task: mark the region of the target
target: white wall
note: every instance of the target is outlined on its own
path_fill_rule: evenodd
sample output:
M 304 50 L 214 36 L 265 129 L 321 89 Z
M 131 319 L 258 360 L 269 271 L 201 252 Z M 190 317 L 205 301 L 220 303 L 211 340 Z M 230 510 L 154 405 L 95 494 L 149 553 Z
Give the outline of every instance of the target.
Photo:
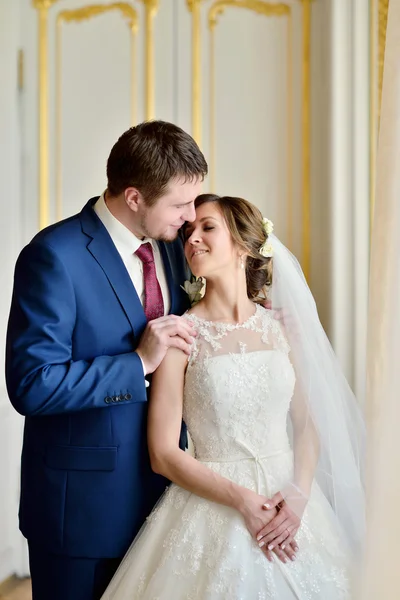
M 3 0 L 0 4 L 0 66 L 1 70 L 0 117 L 0 175 L 1 185 L 0 208 L 0 254 L 1 258 L 0 281 L 0 361 L 4 365 L 4 341 L 10 300 L 14 262 L 21 245 L 21 224 L 20 201 L 21 182 L 20 171 L 21 156 L 19 118 L 21 106 L 21 98 L 17 88 L 17 53 L 19 45 L 19 15 L 18 2 L 7 2 Z M 3 368 L 0 372 L 0 565 L 0 581 L 19 568 L 22 536 L 18 533 L 17 516 L 19 489 L 19 465 L 22 419 L 14 412 L 7 398 Z

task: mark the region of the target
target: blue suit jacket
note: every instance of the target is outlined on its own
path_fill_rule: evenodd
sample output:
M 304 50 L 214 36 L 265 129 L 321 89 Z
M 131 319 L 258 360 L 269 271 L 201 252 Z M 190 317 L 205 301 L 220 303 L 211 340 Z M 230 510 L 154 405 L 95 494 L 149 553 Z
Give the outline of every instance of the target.
M 41 231 L 22 251 L 16 265 L 13 296 L 7 336 L 6 377 L 9 397 L 17 411 L 26 416 L 22 457 L 20 527 L 25 537 L 51 552 L 80 557 L 115 557 L 122 556 L 168 482 L 151 471 L 146 440 L 147 397 L 141 360 L 134 350 L 147 323 L 144 311 L 127 271 L 107 231 L 92 208 L 97 198 L 92 198 L 79 214 Z M 160 243 L 171 299 L 171 313 L 182 314 L 187 307 L 187 297 L 180 287 L 187 276 L 181 241 L 168 244 Z M 186 442 L 182 433 L 181 444 Z

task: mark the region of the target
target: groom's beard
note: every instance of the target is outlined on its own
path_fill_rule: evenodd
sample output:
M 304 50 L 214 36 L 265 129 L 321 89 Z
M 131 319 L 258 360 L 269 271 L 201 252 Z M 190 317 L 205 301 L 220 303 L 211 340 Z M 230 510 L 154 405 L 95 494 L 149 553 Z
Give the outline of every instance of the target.
M 177 239 L 180 229 L 175 229 L 169 226 L 166 231 L 160 233 L 155 231 L 148 225 L 147 221 L 146 214 L 142 216 L 140 224 L 141 231 L 146 238 L 153 239 L 157 241 L 167 242 L 171 242 Z

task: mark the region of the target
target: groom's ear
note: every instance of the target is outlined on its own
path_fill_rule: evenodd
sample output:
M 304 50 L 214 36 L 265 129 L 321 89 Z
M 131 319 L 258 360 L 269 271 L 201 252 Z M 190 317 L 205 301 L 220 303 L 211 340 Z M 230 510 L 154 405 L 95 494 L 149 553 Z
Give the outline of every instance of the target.
M 144 201 L 142 196 L 137 188 L 130 187 L 125 189 L 124 195 L 125 197 L 125 201 L 128 206 L 133 212 L 137 212 L 140 206 Z

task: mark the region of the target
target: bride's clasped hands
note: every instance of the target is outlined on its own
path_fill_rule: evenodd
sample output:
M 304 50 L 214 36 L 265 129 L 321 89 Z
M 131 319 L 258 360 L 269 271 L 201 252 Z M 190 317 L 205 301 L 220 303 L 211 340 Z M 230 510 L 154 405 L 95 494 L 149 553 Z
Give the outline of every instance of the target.
M 272 549 L 267 543 L 260 541 L 264 536 L 268 536 L 268 540 L 277 538 L 282 535 L 280 528 L 287 519 L 286 515 L 288 511 L 292 512 L 288 505 L 284 508 L 279 509 L 278 504 L 278 493 L 271 500 L 250 490 L 244 490 L 241 495 L 237 508 L 244 520 L 248 530 L 270 562 L 273 561 L 272 551 L 285 564 L 288 559 L 294 562 L 298 546 L 294 539 L 293 539 L 300 525 L 300 520 L 294 512 L 292 517 L 297 523 L 296 530 L 291 530 L 291 538 L 283 547 L 275 542 Z
M 263 504 L 263 509 L 273 516 L 268 522 L 258 533 L 256 538 L 261 548 L 265 547 L 269 551 L 275 550 L 279 547 L 283 551 L 289 546 L 294 546 L 297 552 L 298 546 L 294 539 L 301 525 L 301 519 L 307 504 L 308 498 L 301 494 L 292 494 L 290 498 L 283 492 L 278 492 L 273 497 Z

